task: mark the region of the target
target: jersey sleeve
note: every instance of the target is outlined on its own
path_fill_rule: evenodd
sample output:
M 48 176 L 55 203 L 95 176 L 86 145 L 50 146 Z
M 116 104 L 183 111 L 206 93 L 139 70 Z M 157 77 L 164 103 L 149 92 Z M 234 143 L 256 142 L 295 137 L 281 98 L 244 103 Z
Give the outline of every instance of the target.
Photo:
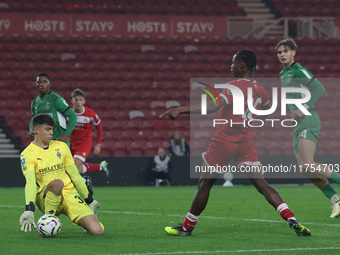
M 58 111 L 63 114 L 69 107 L 70 109 L 70 107 L 64 98 L 58 95 L 57 96 L 55 102 L 55 106 Z
M 31 118 L 29 130 L 32 131 L 33 131 L 33 128 L 32 119 L 35 114 L 34 106 L 35 102 L 35 101 L 34 99 L 31 103 Z
M 36 186 L 35 169 L 35 165 L 33 161 L 33 157 L 31 154 L 31 156 L 24 152 L 20 155 L 21 165 L 22 171 L 24 175 L 26 180 L 25 191 L 25 201 L 27 206 L 30 202 L 35 202 L 36 195 L 36 191 L 37 187 Z M 28 156 L 26 158 L 25 154 L 26 155 Z
M 29 172 L 34 171 L 35 171 L 35 164 L 33 155 L 26 151 L 24 151 L 20 156 L 21 164 L 21 168 L 24 176 L 25 175 Z
M 71 153 L 69 148 L 66 143 L 60 142 L 65 155 L 64 166 L 66 167 L 71 165 L 74 164 L 74 160 Z
M 93 122 L 94 126 L 98 126 L 96 125 L 100 124 L 101 120 L 99 116 L 97 115 L 99 114 L 97 114 L 93 111 L 92 110 L 93 114 Z
M 267 105 L 269 102 L 268 94 L 265 88 L 261 86 L 261 91 L 262 105 Z
M 319 81 L 319 80 L 314 77 L 310 71 L 305 68 L 303 68 L 296 72 L 296 76 L 299 80 L 299 82 L 306 86 L 311 92 L 311 98 L 307 103 L 308 107 L 312 107 L 319 99 L 325 92 L 325 88 L 324 87 Z
M 232 93 L 229 89 L 225 88 L 220 94 L 221 95 L 219 95 L 221 99 L 225 101 L 225 104 L 229 105 L 233 104 L 233 98 Z M 228 85 L 232 85 L 237 86 L 233 84 L 231 84 L 233 83 L 228 83 Z

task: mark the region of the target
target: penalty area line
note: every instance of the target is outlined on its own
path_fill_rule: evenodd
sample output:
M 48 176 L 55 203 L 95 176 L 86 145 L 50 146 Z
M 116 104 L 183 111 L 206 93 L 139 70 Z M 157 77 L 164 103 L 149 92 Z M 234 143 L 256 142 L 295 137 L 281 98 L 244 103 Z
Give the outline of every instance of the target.
M 307 248 L 302 248 L 272 249 L 262 249 L 242 250 L 227 250 L 207 251 L 189 251 L 169 252 L 157 252 L 153 253 L 153 252 L 141 253 L 137 253 L 119 254 L 122 255 L 166 255 L 187 254 L 215 254 L 224 253 L 222 254 L 229 253 L 249 253 L 270 252 L 286 252 L 307 251 L 311 251 L 332 250 L 340 250 L 340 247 L 305 247 Z

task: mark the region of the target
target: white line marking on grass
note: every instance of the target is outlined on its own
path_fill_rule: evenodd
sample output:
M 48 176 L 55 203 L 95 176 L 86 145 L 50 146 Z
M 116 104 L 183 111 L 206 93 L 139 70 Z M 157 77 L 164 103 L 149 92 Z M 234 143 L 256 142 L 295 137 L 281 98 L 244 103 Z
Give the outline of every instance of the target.
M 18 206 L 4 205 L 0 205 L 0 207 L 7 208 L 23 208 L 24 210 L 25 206 Z
M 138 215 L 153 216 L 174 217 L 183 217 L 186 215 L 171 214 L 167 214 L 147 213 L 142 212 L 124 211 L 105 211 L 99 210 L 96 212 L 103 213 L 119 214 Z M 284 223 L 284 221 L 282 220 L 273 220 L 257 219 L 239 218 L 235 218 L 208 216 L 200 216 L 200 218 L 212 219 L 217 220 L 231 220 L 252 221 L 257 222 L 278 223 Z M 311 225 L 325 226 L 336 227 L 340 227 L 340 224 L 317 223 L 314 222 L 302 222 L 300 223 Z M 0 205 L 0 208 L 20 208 L 24 209 L 24 206 L 23 206 L 22 206 Z
M 183 217 L 186 215 L 170 214 L 166 214 L 146 213 L 141 212 L 121 211 L 98 211 L 96 212 L 103 213 L 122 214 L 144 215 L 147 216 L 155 216 L 174 217 Z M 284 223 L 284 221 L 282 220 L 273 220 L 257 219 L 237 218 L 218 217 L 210 216 L 200 216 L 200 218 L 214 219 L 217 220 L 238 220 L 259 222 L 278 223 Z M 327 226 L 336 227 L 340 227 L 340 224 L 317 223 L 314 222 L 300 222 L 304 224 L 314 225 Z
M 150 252 L 146 253 L 139 253 L 119 254 L 122 255 L 164 255 L 183 254 L 202 254 L 207 253 L 205 254 L 224 253 L 247 253 L 268 252 L 278 252 L 287 251 L 287 252 L 291 251 L 293 252 L 298 251 L 302 251 L 323 250 L 340 250 L 340 247 L 317 247 L 313 248 L 300 248 L 280 249 L 264 249 L 244 250 L 227 250 L 207 251 L 193 251 L 173 252 L 158 252 L 154 253 Z

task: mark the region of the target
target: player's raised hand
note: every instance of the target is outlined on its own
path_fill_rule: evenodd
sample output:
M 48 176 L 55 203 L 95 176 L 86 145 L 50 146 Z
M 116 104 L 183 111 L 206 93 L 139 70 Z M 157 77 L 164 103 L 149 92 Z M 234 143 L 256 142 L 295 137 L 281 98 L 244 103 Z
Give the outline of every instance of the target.
M 159 116 L 159 118 L 161 118 L 165 117 L 167 119 L 175 120 L 177 118 L 181 115 L 181 111 L 180 108 L 171 108 L 171 109 L 164 113 Z
M 302 118 L 304 116 L 303 112 L 299 109 L 295 111 L 294 111 L 292 115 L 293 118 L 296 119 Z
M 94 156 L 98 156 L 100 154 L 101 148 L 101 144 L 96 144 L 94 148 Z
M 28 139 L 33 141 L 35 137 L 35 135 L 34 131 L 30 131 L 27 133 Z

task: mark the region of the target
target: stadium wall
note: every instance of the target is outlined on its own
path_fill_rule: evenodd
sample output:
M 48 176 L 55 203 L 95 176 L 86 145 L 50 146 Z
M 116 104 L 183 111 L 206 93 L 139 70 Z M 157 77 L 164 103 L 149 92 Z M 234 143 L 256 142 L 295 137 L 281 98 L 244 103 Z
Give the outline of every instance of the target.
M 144 186 L 151 185 L 146 176 L 147 172 L 151 165 L 152 157 L 110 157 L 106 158 L 99 157 L 88 158 L 87 162 L 95 163 L 103 160 L 107 160 L 113 173 L 107 179 L 103 174 L 96 172 L 87 174 L 92 177 L 94 186 Z M 21 171 L 19 158 L 0 158 L 0 165 L 2 166 L 0 171 L 1 175 L 0 183 L 0 187 L 24 187 L 25 183 L 25 179 Z M 172 161 L 174 168 L 171 174 L 173 180 L 172 185 L 197 185 L 198 178 L 190 178 L 190 174 L 189 170 L 190 166 L 190 157 L 178 157 L 172 159 Z M 273 165 L 278 166 L 282 164 L 287 165 L 295 165 L 296 161 L 294 156 L 265 156 L 259 158 L 264 165 Z M 267 179 L 270 184 L 300 184 L 309 183 L 311 182 L 302 176 L 302 175 L 297 178 L 282 178 L 278 179 L 271 178 Z M 323 162 L 335 167 L 338 162 L 339 155 L 321 155 L 316 157 L 316 162 Z M 237 178 L 232 181 L 234 184 L 247 185 L 251 184 L 249 180 L 245 178 Z M 223 184 L 225 180 L 221 179 L 215 184 Z M 200 164 L 200 157 L 193 159 Z

